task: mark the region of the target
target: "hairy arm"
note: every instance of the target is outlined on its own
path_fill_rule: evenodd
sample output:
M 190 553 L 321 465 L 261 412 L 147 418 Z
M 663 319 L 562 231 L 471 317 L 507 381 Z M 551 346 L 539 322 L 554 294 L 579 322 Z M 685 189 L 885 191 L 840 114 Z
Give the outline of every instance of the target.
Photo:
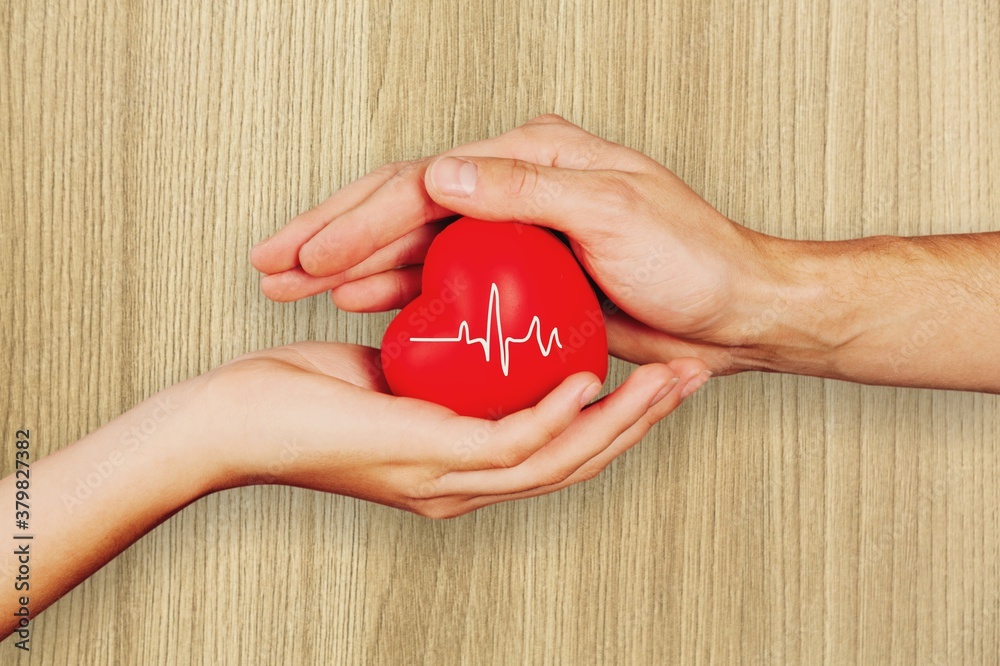
M 1000 392 L 1000 349 L 994 332 L 1000 323 L 1000 232 L 915 238 L 873 237 L 848 241 L 799 241 L 778 239 L 749 229 L 725 217 L 664 166 L 629 148 L 606 141 L 557 116 L 543 115 L 499 136 L 458 147 L 437 156 L 387 165 L 348 185 L 259 244 L 250 257 L 262 274 L 261 289 L 274 300 L 289 301 L 328 291 L 339 308 L 355 311 L 379 311 L 405 306 L 420 290 L 422 257 L 445 219 L 454 214 L 495 221 L 515 220 L 564 232 L 577 258 L 615 307 L 606 313 L 610 350 L 619 357 L 639 364 L 695 356 L 717 376 L 752 370 L 798 373 L 877 384 Z
M 822 376 L 874 384 L 1000 392 L 1000 232 L 904 238 L 880 236 L 847 241 L 786 241 L 773 239 L 763 247 L 773 277 L 758 291 L 756 320 L 751 319 L 738 363 L 748 368 Z

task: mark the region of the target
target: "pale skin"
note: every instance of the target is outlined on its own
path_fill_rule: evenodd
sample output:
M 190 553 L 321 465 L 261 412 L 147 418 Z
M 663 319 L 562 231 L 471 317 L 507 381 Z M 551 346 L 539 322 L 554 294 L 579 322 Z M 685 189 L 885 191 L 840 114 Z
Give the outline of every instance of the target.
M 454 517 L 494 503 L 540 495 L 592 478 L 680 404 L 685 387 L 706 367 L 695 358 L 643 365 L 609 395 L 589 405 L 602 385 L 593 373 L 573 374 L 536 406 L 495 421 L 463 417 L 432 403 L 389 395 L 377 363 L 378 351 L 367 347 L 327 342 L 305 342 L 243 356 L 208 373 L 166 389 L 72 445 L 31 464 L 30 517 L 30 543 L 30 591 L 14 592 L 20 564 L 11 547 L 0 554 L 0 585 L 4 586 L 1 629 L 4 638 L 17 629 L 20 595 L 28 594 L 33 617 L 153 528 L 196 499 L 222 489 L 260 483 L 283 484 L 352 496 L 436 518 Z M 12 475 L 0 481 L 0 496 L 14 499 L 16 478 Z
M 31 466 L 31 615 L 38 613 L 173 513 L 213 491 L 257 483 L 285 484 L 348 495 L 438 518 L 457 516 L 490 504 L 548 493 L 593 477 L 715 374 L 760 370 L 805 374 L 875 384 L 1000 392 L 1000 347 L 991 339 L 1000 322 L 997 264 L 1000 233 L 914 238 L 879 237 L 837 242 L 790 241 L 759 234 L 724 217 L 663 166 L 633 150 L 602 140 L 556 116 L 543 116 L 498 137 L 462 146 L 441 155 L 388 165 L 345 187 L 253 249 L 251 257 L 267 297 L 288 302 L 328 291 L 342 310 L 369 312 L 401 307 L 418 295 L 422 260 L 436 233 L 456 214 L 497 221 L 514 219 L 563 231 L 583 266 L 615 307 L 607 320 L 612 354 L 643 365 L 606 398 L 588 406 L 601 384 L 585 372 L 568 378 L 538 405 L 495 422 L 461 417 L 438 405 L 389 395 L 372 349 L 334 343 L 307 342 L 248 355 L 159 393 L 97 431 Z M 2 608 L 4 637 L 17 629 L 18 593 L 7 593 Z M 8 553 L 0 561 L 1 585 L 14 589 L 17 559 Z M 14 497 L 15 478 L 0 480 L 3 497 Z

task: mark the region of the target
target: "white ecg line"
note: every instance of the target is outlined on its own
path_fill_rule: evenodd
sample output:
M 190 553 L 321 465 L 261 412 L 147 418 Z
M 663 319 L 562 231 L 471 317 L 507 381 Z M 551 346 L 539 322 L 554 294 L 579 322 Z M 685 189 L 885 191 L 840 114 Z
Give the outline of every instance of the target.
M 483 348 L 486 362 L 490 362 L 491 354 L 491 338 L 494 315 L 496 319 L 496 330 L 500 343 L 500 361 L 504 376 L 509 376 L 509 347 L 511 343 L 524 343 L 530 340 L 534 332 L 540 352 L 546 358 L 551 352 L 553 344 L 561 349 L 563 345 L 560 341 L 557 328 L 553 328 L 549 337 L 547 345 L 543 343 L 540 320 L 537 315 L 532 318 L 527 334 L 522 338 L 504 337 L 501 324 L 499 290 L 497 284 L 492 282 L 489 297 L 486 336 L 482 338 L 470 338 L 470 328 L 467 320 L 463 320 L 459 325 L 458 334 L 454 337 L 441 338 L 435 337 L 411 337 L 410 342 L 432 342 L 455 343 L 463 342 L 467 345 L 480 344 Z

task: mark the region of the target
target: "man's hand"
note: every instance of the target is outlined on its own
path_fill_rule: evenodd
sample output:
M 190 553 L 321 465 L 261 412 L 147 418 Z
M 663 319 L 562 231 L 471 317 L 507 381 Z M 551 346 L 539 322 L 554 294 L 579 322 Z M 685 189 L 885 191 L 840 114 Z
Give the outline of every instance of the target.
M 252 251 L 253 266 L 265 274 L 261 286 L 267 296 L 283 302 L 330 290 L 337 306 L 349 311 L 376 311 L 402 307 L 420 292 L 421 262 L 443 219 L 457 214 L 498 221 L 516 220 L 564 231 L 585 269 L 623 312 L 609 318 L 613 354 L 641 362 L 697 355 L 718 373 L 736 370 L 732 349 L 742 343 L 741 323 L 751 316 L 748 287 L 762 285 L 764 268 L 756 260 L 758 235 L 726 219 L 665 168 L 644 155 L 599 138 L 555 116 L 543 116 L 497 138 L 462 146 L 445 154 L 463 158 L 430 158 L 385 166 L 342 189 L 318 207 L 303 214 Z
M 336 305 L 351 311 L 374 311 L 402 307 L 420 292 L 421 263 L 430 243 L 448 216 L 465 215 L 493 221 L 516 220 L 565 232 L 580 262 L 618 309 L 608 319 L 610 349 L 615 355 L 638 363 L 697 356 L 718 375 L 752 369 L 801 373 L 883 384 L 1000 390 L 1000 348 L 989 337 L 1000 322 L 1000 293 L 995 265 L 1000 254 L 1000 234 L 903 239 L 882 237 L 840 242 L 787 241 L 755 232 L 724 217 L 664 167 L 640 153 L 596 137 L 556 116 L 542 116 L 498 137 L 461 146 L 436 157 L 388 165 L 347 186 L 255 248 L 250 259 L 264 275 L 261 289 L 274 300 L 293 300 L 330 289 Z

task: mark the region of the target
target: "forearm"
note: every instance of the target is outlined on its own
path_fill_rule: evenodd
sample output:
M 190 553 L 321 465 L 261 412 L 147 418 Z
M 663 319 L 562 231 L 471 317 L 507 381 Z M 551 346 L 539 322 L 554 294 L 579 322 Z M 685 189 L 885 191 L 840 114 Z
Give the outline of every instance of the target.
M 1000 392 L 1000 343 L 996 340 L 1000 322 L 1000 233 L 901 238 L 885 236 L 838 242 L 775 241 L 769 248 L 769 264 L 779 267 L 759 303 L 765 323 L 754 330 L 741 352 L 747 367 L 835 378 L 872 384 L 945 388 Z
M 0 634 L 6 638 L 17 626 L 16 610 L 21 607 L 20 597 L 27 597 L 32 618 L 172 514 L 212 489 L 211 465 L 205 463 L 205 457 L 190 459 L 198 433 L 191 413 L 197 402 L 198 385 L 187 381 L 150 398 L 93 433 L 30 466 L 29 529 L 23 533 L 33 538 L 17 540 L 13 547 L 5 548 L 0 563 L 3 572 Z M 0 495 L 13 503 L 16 478 L 12 475 L 0 481 Z M 28 563 L 29 575 L 18 574 L 20 564 Z M 20 562 L 14 548 L 21 548 Z

